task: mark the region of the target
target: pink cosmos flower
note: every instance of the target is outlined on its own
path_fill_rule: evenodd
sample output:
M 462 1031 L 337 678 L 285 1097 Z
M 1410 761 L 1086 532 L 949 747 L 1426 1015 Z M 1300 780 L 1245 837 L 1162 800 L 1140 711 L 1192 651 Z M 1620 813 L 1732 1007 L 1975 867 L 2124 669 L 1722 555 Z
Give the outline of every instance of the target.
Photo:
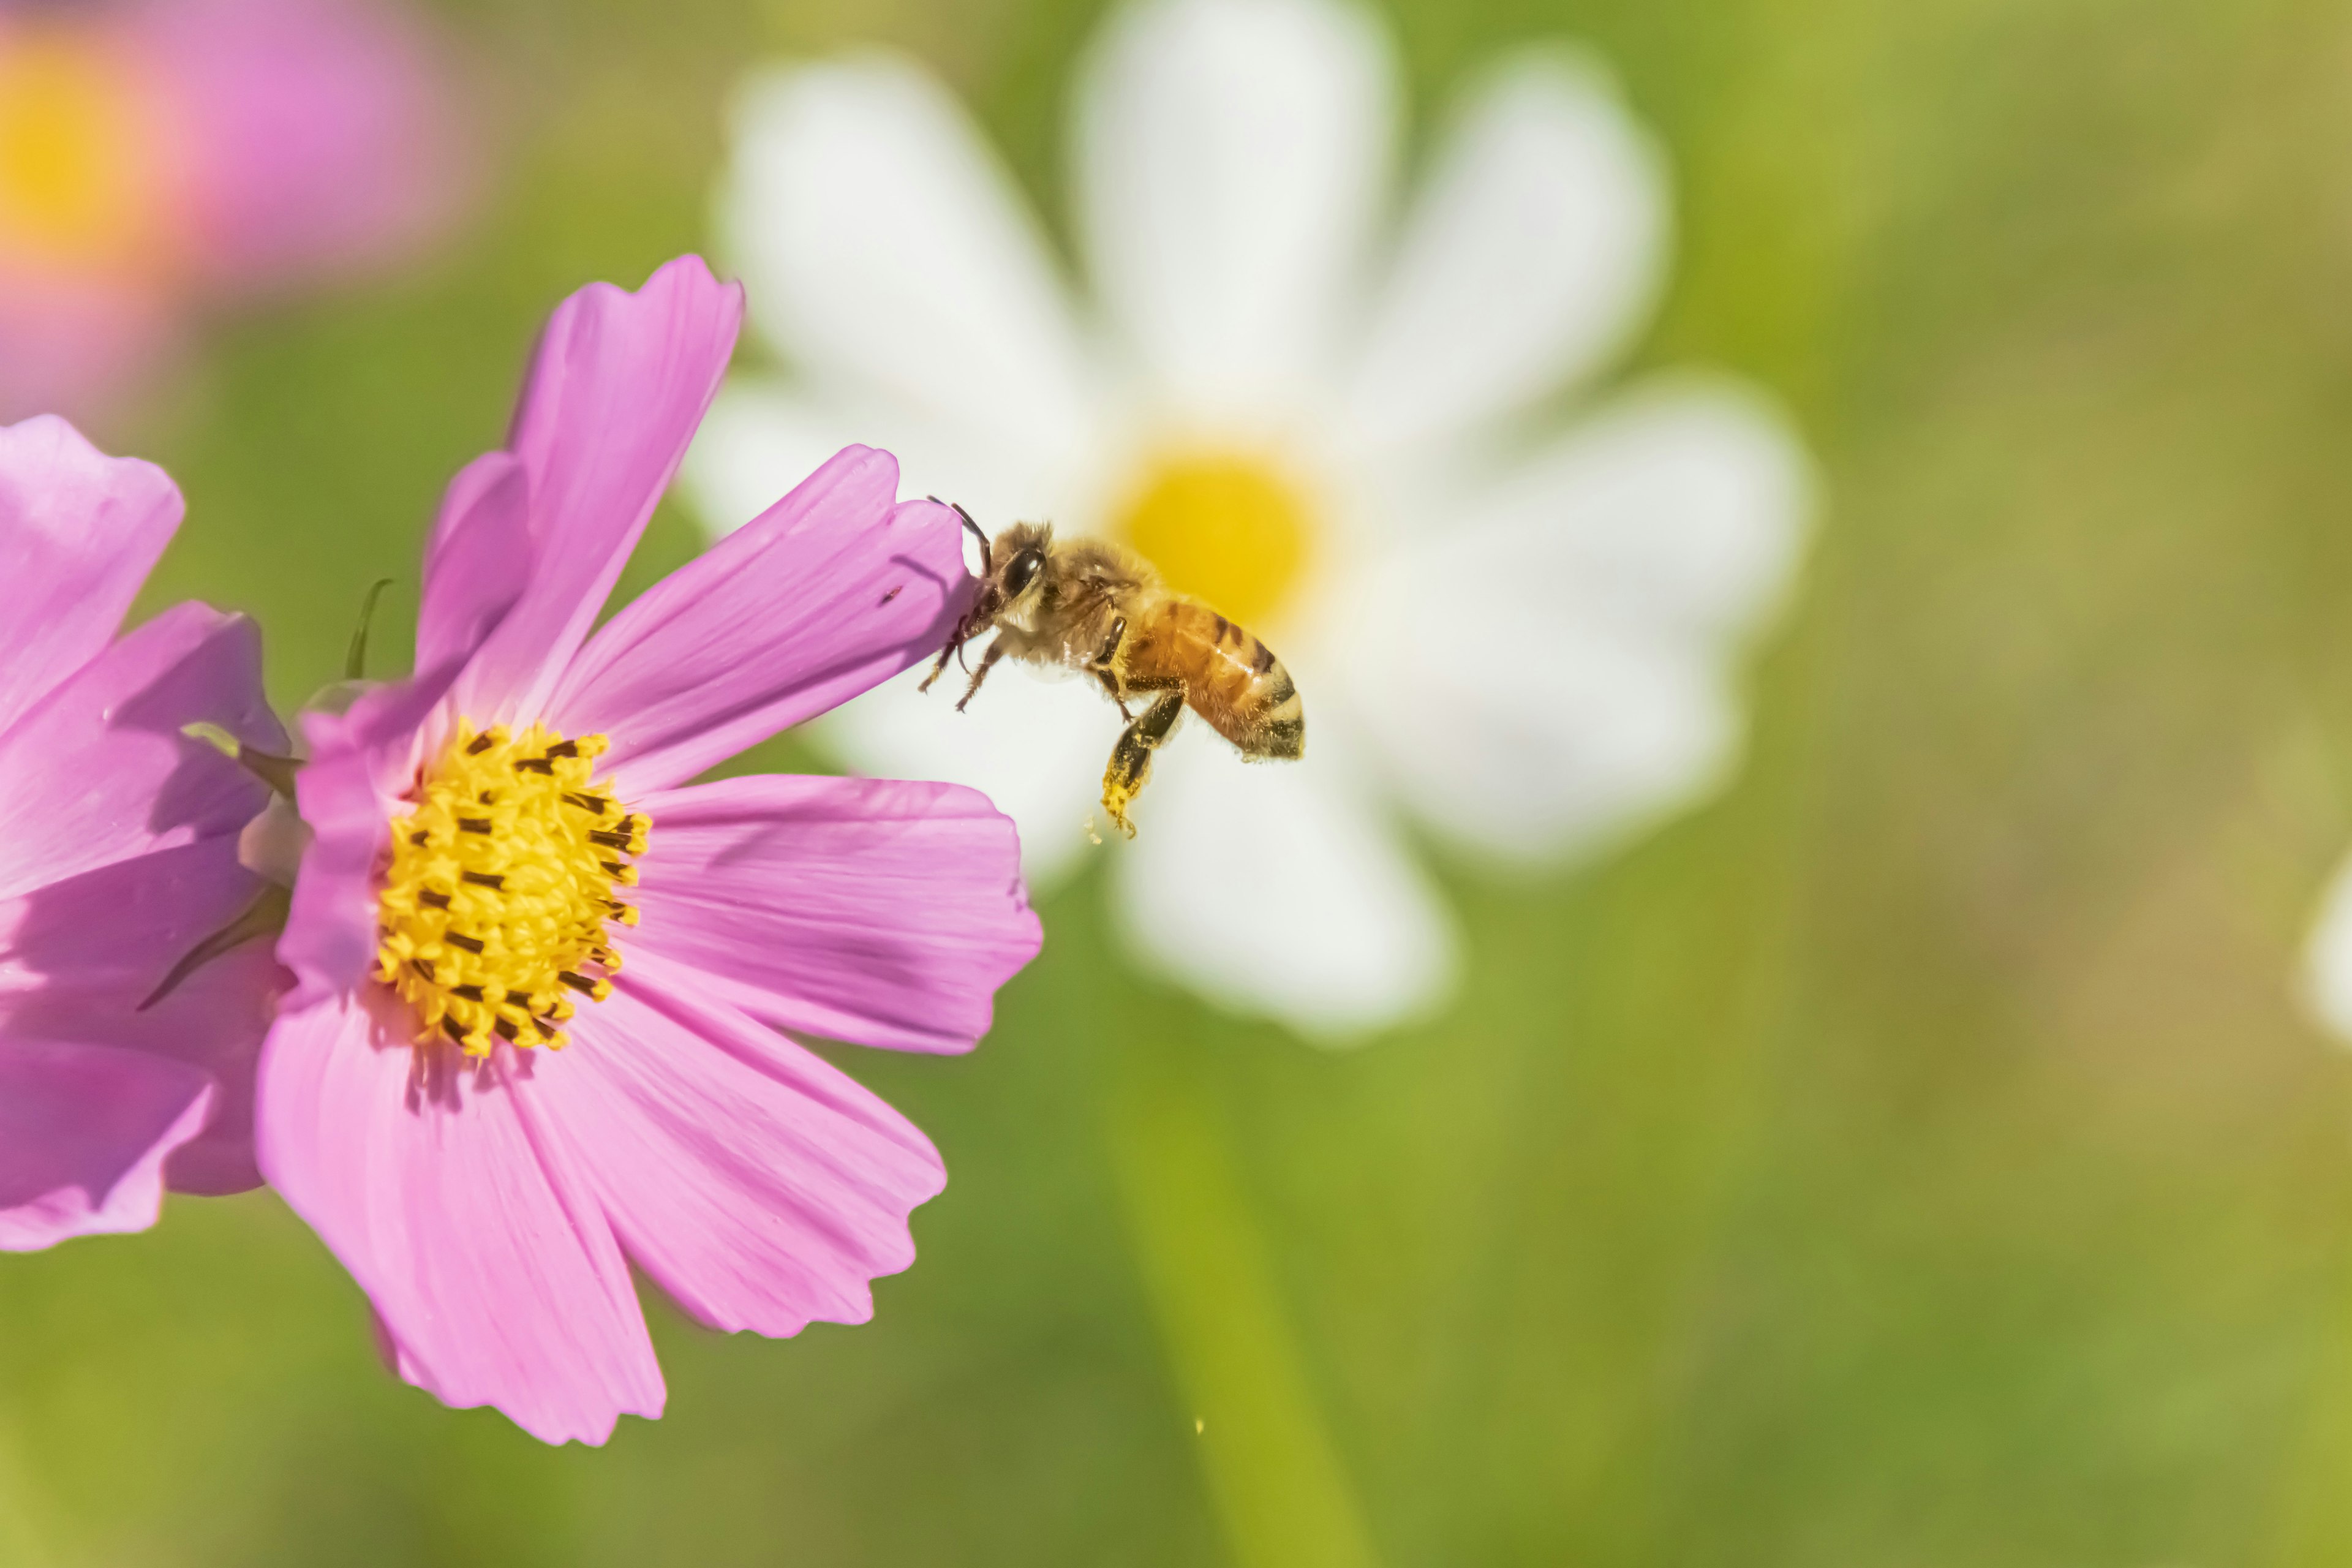
M 250 905 L 262 884 L 238 862 L 238 832 L 268 795 L 257 780 L 182 727 L 206 721 L 264 752 L 283 753 L 286 739 L 260 695 L 257 636 L 249 621 L 184 603 L 118 638 L 121 618 L 176 528 L 184 507 L 173 482 L 150 463 L 102 456 L 61 419 L 44 416 L 0 430 L 0 1248 L 30 1250 L 78 1235 L 142 1229 L 155 1221 L 163 1187 L 219 1194 L 257 1184 L 250 1150 L 251 1076 L 270 997 L 283 982 L 263 944 L 248 944 L 206 966 L 151 1010 L 139 1008 L 179 959 Z
M 989 1028 L 993 991 L 1039 949 L 1011 824 L 971 790 L 939 784 L 772 776 L 688 782 L 747 745 L 829 709 L 937 650 L 969 592 L 955 516 L 935 502 L 898 503 L 895 459 L 853 446 L 751 522 L 592 631 L 602 605 L 720 383 L 741 321 L 741 294 L 690 256 L 666 266 L 636 295 L 598 284 L 566 300 L 543 333 L 507 448 L 478 458 L 453 481 L 425 553 L 415 676 L 304 725 L 312 750 L 297 794 L 315 838 L 302 858 L 279 955 L 299 978 L 262 1052 L 257 1135 L 261 1169 L 367 1290 L 396 1371 L 452 1405 L 494 1405 L 543 1440 L 603 1442 L 621 1413 L 658 1415 L 665 1391 L 629 1274 L 632 1262 L 702 1323 L 775 1336 L 871 1316 L 870 1280 L 912 1261 L 908 1214 L 943 1185 L 940 1159 L 913 1125 L 779 1029 L 884 1047 L 960 1052 Z
M 36 408 L 89 408 L 120 393 L 175 346 L 190 306 L 381 264 L 413 247 L 448 216 L 459 195 L 457 148 L 441 73 L 418 26 L 383 0 L 115 0 L 108 5 L 24 6 L 0 0 L 0 417 Z

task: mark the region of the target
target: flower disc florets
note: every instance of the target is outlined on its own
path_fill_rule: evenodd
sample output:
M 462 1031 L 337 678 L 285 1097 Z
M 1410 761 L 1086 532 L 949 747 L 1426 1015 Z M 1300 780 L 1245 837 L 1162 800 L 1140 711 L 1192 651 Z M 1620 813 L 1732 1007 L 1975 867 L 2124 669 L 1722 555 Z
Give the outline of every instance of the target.
M 621 959 L 606 942 L 605 921 L 635 926 L 638 911 L 614 893 L 637 881 L 631 858 L 645 850 L 648 822 L 589 781 L 593 761 L 609 744 L 601 734 L 567 739 L 537 724 L 514 738 L 501 726 L 478 732 L 463 722 L 445 753 L 421 773 L 413 814 L 392 820 L 393 853 L 380 898 L 378 979 L 394 988 L 418 1014 L 420 1045 L 441 1035 L 474 1056 L 487 1055 L 496 1042 L 561 1047 L 568 1038 L 558 1026 L 573 1015 L 572 992 L 602 1001 Z

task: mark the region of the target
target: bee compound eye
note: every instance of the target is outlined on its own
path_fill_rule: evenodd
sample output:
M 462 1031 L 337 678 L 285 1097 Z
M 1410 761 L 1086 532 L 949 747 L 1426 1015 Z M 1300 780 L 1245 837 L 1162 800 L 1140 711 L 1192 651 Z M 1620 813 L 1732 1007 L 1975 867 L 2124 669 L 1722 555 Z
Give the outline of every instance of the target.
M 1039 552 L 1032 549 L 1020 552 L 1006 566 L 1004 575 L 1004 592 L 1009 598 L 1019 595 L 1035 580 L 1045 563 Z

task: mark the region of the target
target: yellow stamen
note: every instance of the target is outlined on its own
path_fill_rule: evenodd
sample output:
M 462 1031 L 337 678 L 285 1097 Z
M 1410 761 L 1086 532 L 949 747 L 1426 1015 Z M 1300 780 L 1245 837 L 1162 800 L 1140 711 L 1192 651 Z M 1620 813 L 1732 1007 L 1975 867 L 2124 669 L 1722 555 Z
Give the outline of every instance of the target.
M 520 736 L 463 724 L 441 757 L 423 772 L 411 814 L 392 820 L 393 857 L 380 898 L 380 944 L 376 976 L 409 1003 L 418 1017 L 417 1044 L 447 1038 L 471 1056 L 486 1056 L 498 1041 L 561 1048 L 578 996 L 603 1001 L 621 959 L 606 942 L 605 921 L 635 926 L 638 911 L 614 897 L 615 886 L 635 885 L 637 872 L 626 858 L 644 853 L 649 824 L 590 781 L 593 761 L 609 744 L 602 735 L 566 739 L 536 724 Z
M 1202 599 L 1238 623 L 1262 630 L 1286 605 L 1305 563 L 1314 521 L 1301 489 L 1274 464 L 1259 456 L 1213 451 L 1177 454 L 1161 459 L 1149 472 L 1124 514 L 1120 530 L 1127 541 L 1158 565 L 1172 588 Z

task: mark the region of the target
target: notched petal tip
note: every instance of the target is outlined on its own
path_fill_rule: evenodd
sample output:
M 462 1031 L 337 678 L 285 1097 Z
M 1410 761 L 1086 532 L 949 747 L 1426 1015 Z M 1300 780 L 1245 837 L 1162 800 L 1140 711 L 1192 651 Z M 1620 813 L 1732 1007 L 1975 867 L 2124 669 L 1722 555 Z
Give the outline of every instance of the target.
M 456 685 L 461 708 L 484 718 L 509 718 L 543 710 L 592 626 L 719 389 L 740 328 L 744 300 L 740 285 L 719 282 L 699 257 L 688 255 L 664 265 L 635 293 L 608 283 L 591 284 L 559 304 L 540 337 L 506 446 L 521 474 L 520 484 L 495 473 L 496 458 L 480 458 L 483 520 L 466 526 L 486 536 L 467 545 L 469 556 L 499 560 L 500 580 L 520 577 L 520 590 L 470 647 L 463 637 L 444 638 L 466 661 Z M 436 534 L 423 625 L 438 625 L 444 546 Z M 478 628 L 490 618 L 478 608 L 451 620 Z

